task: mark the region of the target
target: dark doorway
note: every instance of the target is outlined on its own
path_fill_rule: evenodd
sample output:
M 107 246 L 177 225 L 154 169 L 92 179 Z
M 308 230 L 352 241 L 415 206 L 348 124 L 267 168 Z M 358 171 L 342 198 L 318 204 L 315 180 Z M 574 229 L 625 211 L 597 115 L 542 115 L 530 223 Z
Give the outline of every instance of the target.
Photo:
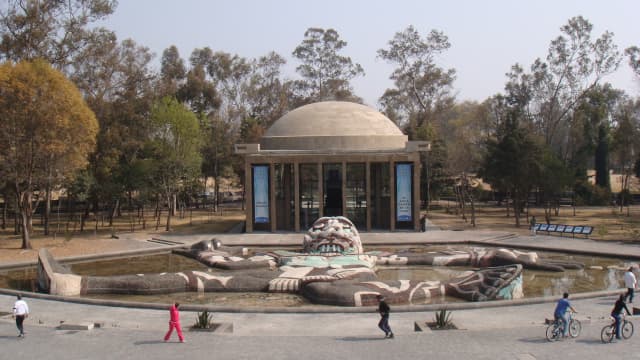
M 343 216 L 342 202 L 342 177 L 341 164 L 324 164 L 323 169 L 324 199 L 324 216 Z

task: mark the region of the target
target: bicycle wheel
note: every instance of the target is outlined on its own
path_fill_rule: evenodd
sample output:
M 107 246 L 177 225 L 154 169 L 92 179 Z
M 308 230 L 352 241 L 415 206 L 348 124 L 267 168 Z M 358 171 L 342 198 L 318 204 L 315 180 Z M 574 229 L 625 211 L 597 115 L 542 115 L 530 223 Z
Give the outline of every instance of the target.
M 608 325 L 604 327 L 603 326 L 601 333 L 601 339 L 603 343 L 607 343 L 612 341 L 614 337 L 614 329 L 615 325 Z
M 559 327 L 555 324 L 549 324 L 546 330 L 546 337 L 549 342 L 557 341 L 560 337 L 561 336 Z
M 573 338 L 575 338 L 579 336 L 582 328 L 580 321 L 576 319 L 572 319 L 570 322 L 569 329 L 569 335 Z
M 621 334 L 624 339 L 628 339 L 633 335 L 634 329 L 633 323 L 625 319 L 622 325 L 622 334 Z

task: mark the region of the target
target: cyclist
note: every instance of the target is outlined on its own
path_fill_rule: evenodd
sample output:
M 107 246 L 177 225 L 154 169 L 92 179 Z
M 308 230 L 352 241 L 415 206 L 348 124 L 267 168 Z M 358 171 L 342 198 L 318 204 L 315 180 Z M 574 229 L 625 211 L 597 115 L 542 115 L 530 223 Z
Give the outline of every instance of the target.
M 626 306 L 625 301 L 625 295 L 621 293 L 614 306 L 611 312 L 611 316 L 614 317 L 615 321 L 616 335 L 616 339 L 621 339 L 621 318 L 620 314 L 624 309 L 628 315 L 632 315 L 631 314 Z
M 563 298 L 558 301 L 554 313 L 554 317 L 555 321 L 560 321 L 563 329 L 563 337 L 567 337 L 569 329 L 569 315 L 567 311 L 569 308 L 572 312 L 577 313 L 577 311 L 573 308 L 568 299 L 569 295 L 567 292 L 563 293 Z

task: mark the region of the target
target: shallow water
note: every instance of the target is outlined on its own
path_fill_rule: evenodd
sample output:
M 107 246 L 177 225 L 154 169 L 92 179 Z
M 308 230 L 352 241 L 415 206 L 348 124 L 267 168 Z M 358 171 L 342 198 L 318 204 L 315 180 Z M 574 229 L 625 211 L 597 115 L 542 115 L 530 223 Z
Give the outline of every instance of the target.
M 603 290 L 610 290 L 623 287 L 623 273 L 633 263 L 620 259 L 553 253 L 537 252 L 542 258 L 577 261 L 584 264 L 586 268 L 579 270 L 570 270 L 560 273 L 523 269 L 523 288 L 525 297 L 558 296 L 566 291 L 574 293 Z M 119 295 L 111 294 L 90 296 L 94 298 L 141 302 L 170 303 L 175 301 L 185 304 L 201 304 L 243 307 L 253 306 L 266 307 L 291 307 L 311 305 L 306 299 L 295 294 L 265 293 L 206 293 L 202 294 L 191 292 L 150 296 L 136 295 Z M 206 266 L 192 259 L 173 254 L 165 254 L 72 264 L 72 271 L 81 275 L 103 276 L 145 273 L 176 272 L 186 270 L 208 270 Z M 404 266 L 379 266 L 377 273 L 380 280 L 447 280 L 469 269 L 460 267 Z M 36 273 L 35 268 L 0 272 L 0 287 L 28 291 L 36 291 Z M 446 249 L 469 249 L 464 246 L 430 246 L 426 247 L 397 248 L 393 249 L 388 247 L 371 248 L 367 250 L 394 251 L 404 250 L 419 251 L 436 251 Z M 431 299 L 430 303 L 460 302 L 460 299 L 443 297 L 438 299 Z M 211 269 L 211 273 L 226 273 L 222 270 Z

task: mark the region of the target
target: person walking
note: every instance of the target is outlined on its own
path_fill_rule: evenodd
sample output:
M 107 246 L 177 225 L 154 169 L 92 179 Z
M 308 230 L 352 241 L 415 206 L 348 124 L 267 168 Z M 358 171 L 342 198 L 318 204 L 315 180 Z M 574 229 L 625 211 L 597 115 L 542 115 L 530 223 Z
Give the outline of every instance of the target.
M 28 317 L 29 313 L 29 309 L 27 303 L 22 298 L 20 294 L 17 295 L 17 300 L 14 305 L 13 310 L 13 317 L 15 318 L 16 326 L 19 332 L 18 337 L 24 337 L 25 334 L 23 324 L 24 320 Z
M 165 342 L 169 340 L 173 331 L 175 327 L 178 337 L 181 343 L 185 343 L 181 328 L 180 321 L 179 308 L 180 304 L 176 302 L 169 308 L 170 314 L 169 329 L 164 338 Z
M 563 337 L 567 338 L 569 330 L 569 315 L 567 310 L 571 310 L 572 312 L 577 313 L 568 300 L 569 295 L 566 291 L 563 295 L 563 298 L 558 301 L 555 309 L 554 314 L 555 321 L 561 321 L 563 328 Z
M 531 231 L 531 235 L 535 237 L 536 235 L 536 227 L 535 229 L 536 221 L 536 217 L 534 216 L 532 216 L 530 220 Z
M 621 318 L 620 314 L 624 309 L 628 315 L 632 315 L 631 314 L 626 306 L 625 301 L 625 295 L 621 293 L 611 312 L 611 316 L 615 319 L 616 335 L 616 339 L 621 339 Z
M 377 295 L 377 299 L 379 303 L 378 310 L 381 317 L 380 322 L 379 320 L 378 326 L 385 334 L 385 338 L 394 338 L 394 335 L 390 327 L 389 322 L 390 307 L 386 302 L 384 297 L 381 295 Z
M 625 272 L 624 277 L 625 287 L 627 288 L 627 292 L 625 296 L 624 295 L 624 300 L 629 299 L 629 303 L 633 303 L 634 291 L 637 285 L 637 280 L 633 272 L 633 266 L 632 266 Z

